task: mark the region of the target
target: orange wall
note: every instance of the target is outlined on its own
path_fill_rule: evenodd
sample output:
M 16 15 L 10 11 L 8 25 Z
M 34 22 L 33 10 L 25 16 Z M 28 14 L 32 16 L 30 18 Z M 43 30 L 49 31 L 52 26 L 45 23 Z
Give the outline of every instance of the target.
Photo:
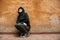
M 19 7 L 21 6 L 24 7 L 24 8 L 28 14 L 30 19 L 31 27 L 31 32 L 60 32 L 60 14 L 59 16 L 60 10 L 60 0 L 36 0 L 38 1 L 34 0 L 0 0 L 0 32 L 7 32 L 16 31 L 15 26 L 14 28 L 15 21 L 16 23 L 16 19 L 18 15 L 18 13 L 17 12 Z

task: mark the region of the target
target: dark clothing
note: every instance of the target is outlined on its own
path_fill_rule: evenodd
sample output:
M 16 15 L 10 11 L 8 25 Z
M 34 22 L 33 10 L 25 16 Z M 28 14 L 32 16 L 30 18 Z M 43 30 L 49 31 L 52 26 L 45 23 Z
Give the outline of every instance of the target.
M 21 24 L 26 23 L 27 24 L 27 28 L 28 26 L 30 31 L 30 25 L 29 18 L 27 14 L 28 13 L 24 13 L 24 14 L 18 16 L 16 24 L 17 23 L 23 23 Z
M 29 21 L 29 17 L 28 14 L 24 10 L 22 7 L 18 9 L 18 14 L 19 14 L 17 18 L 16 24 L 15 26 L 19 31 L 23 33 L 26 32 L 25 30 L 27 30 L 29 32 L 31 27 L 30 27 L 30 21 Z M 19 9 L 22 9 L 22 12 L 19 12 Z M 23 23 L 26 23 L 27 25 L 23 25 Z M 18 25 L 20 22 L 22 25 Z M 25 27 L 27 27 L 25 28 Z M 26 29 L 24 30 L 24 29 Z
M 19 23 L 15 25 L 18 30 L 22 33 L 26 33 L 30 31 L 29 30 L 28 26 L 20 23 Z
M 24 15 L 19 15 L 17 19 L 17 22 L 15 23 L 26 23 L 28 27 L 29 26 L 30 27 L 29 17 L 28 17 L 27 13 L 22 14 Z

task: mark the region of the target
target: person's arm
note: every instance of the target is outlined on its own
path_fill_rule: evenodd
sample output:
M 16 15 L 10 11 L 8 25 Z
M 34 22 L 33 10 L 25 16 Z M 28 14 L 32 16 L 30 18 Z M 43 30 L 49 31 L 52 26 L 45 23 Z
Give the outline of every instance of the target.
M 17 18 L 16 23 L 19 23 L 19 18 Z
M 26 14 L 27 26 L 29 26 L 29 28 L 31 28 L 30 23 L 29 17 L 27 13 Z

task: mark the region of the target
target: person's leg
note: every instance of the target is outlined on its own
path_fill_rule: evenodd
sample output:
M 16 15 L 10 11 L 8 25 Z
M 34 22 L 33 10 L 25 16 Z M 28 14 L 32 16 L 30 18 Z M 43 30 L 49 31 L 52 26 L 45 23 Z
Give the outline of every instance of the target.
M 30 29 L 28 26 L 27 26 L 23 24 L 19 26 L 22 28 L 23 35 L 22 33 L 23 38 L 24 37 L 29 37 L 30 35 L 30 31 L 29 33 Z
M 23 33 L 23 31 L 21 27 L 20 28 L 21 23 L 17 23 L 19 24 L 15 24 L 15 28 L 16 27 L 18 31 L 16 36 L 20 36 L 19 37 L 23 35 L 22 31 Z
M 29 37 L 30 35 L 30 30 L 29 26 L 25 26 L 27 31 L 27 32 L 24 33 L 25 38 L 26 37 Z
M 29 27 L 23 24 L 19 23 L 20 24 L 16 24 L 16 28 L 22 33 L 21 36 L 23 36 L 28 37 L 30 34 L 29 29 L 30 31 Z
M 29 29 L 28 26 L 23 25 L 22 29 L 23 27 L 23 32 L 22 36 L 25 37 L 29 37 L 30 35 Z

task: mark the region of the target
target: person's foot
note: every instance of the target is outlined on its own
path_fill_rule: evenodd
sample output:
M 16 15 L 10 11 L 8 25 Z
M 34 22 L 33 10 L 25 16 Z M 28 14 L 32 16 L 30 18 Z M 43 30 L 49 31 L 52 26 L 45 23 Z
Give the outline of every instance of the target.
M 30 33 L 25 33 L 24 35 L 25 37 L 29 37 L 30 35 Z
M 19 37 L 26 38 L 24 37 L 29 37 L 30 35 L 30 33 L 27 33 L 23 34 Z

